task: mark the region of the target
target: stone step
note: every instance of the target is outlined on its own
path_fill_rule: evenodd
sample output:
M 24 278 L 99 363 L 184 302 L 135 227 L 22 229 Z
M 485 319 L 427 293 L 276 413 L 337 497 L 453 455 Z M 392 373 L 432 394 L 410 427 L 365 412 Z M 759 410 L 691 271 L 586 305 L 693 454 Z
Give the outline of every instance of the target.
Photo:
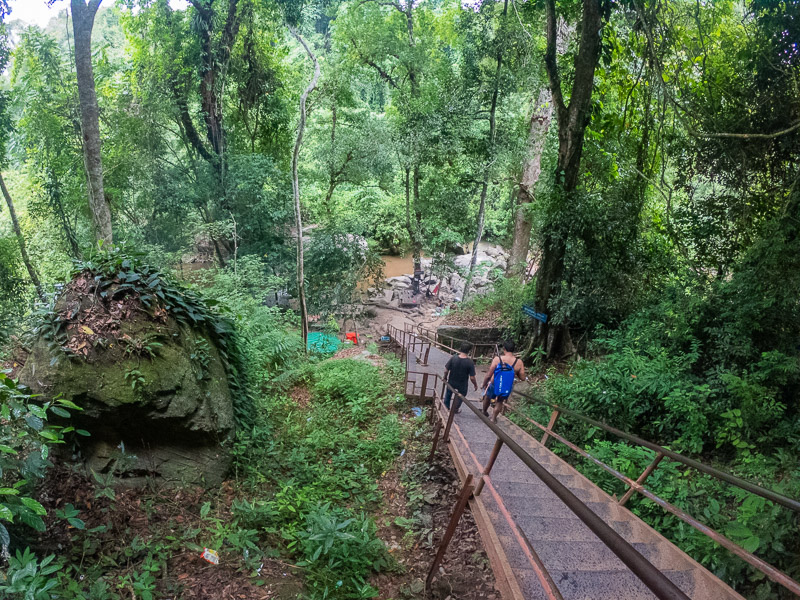
M 572 541 L 531 539 L 528 534 L 529 541 L 548 571 L 627 571 L 628 569 L 620 559 L 602 542 L 598 539 L 591 541 Z M 631 545 L 647 560 L 658 569 L 668 569 L 676 566 L 669 556 L 664 554 L 658 546 L 654 544 L 636 542 Z M 530 564 L 524 552 L 520 551 L 507 556 L 512 567 L 523 568 Z
M 542 460 L 535 461 L 558 480 L 569 481 L 581 487 L 595 487 L 588 482 L 574 469 L 570 466 L 556 463 L 552 463 Z M 502 461 L 498 460 L 491 473 L 496 473 L 502 471 L 512 473 L 527 473 L 538 481 L 538 478 L 529 467 L 516 457 L 512 457 Z
M 533 520 L 525 523 L 524 531 L 529 540 L 572 542 L 598 541 L 597 537 L 584 523 L 574 516 L 570 518 L 554 518 L 543 520 Z M 650 540 L 648 533 L 637 527 L 635 523 L 628 521 L 612 521 L 607 523 L 629 543 L 640 542 L 646 542 Z M 516 543 L 515 539 L 507 538 L 508 543 Z
M 519 521 L 523 520 L 527 522 L 529 517 L 560 518 L 573 518 L 575 513 L 558 498 L 539 498 L 527 499 L 519 497 L 514 498 L 504 498 L 504 503 L 509 512 Z M 620 520 L 615 507 L 605 502 L 584 502 L 587 507 L 598 516 L 604 519 Z
M 550 575 L 565 600 L 655 600 L 656 596 L 631 571 L 550 571 Z M 531 569 L 513 569 L 514 574 L 526 599 L 533 598 L 537 599 L 545 597 L 540 581 Z M 663 571 L 668 578 L 692 598 L 693 585 L 693 573 L 686 571 Z
M 555 499 L 558 497 L 547 486 L 540 482 L 529 485 L 521 485 L 504 481 L 499 481 L 494 479 L 494 473 L 490 477 L 493 484 L 503 498 L 546 498 Z M 583 502 L 594 501 L 601 501 L 599 494 L 594 490 L 590 489 L 576 488 L 570 488 L 570 491 Z
M 548 486 L 529 471 L 496 465 L 489 476 L 497 486 L 504 483 L 509 484 L 503 488 L 520 487 L 524 486 L 531 489 L 551 490 Z M 587 494 L 586 500 L 601 502 L 609 502 L 608 498 L 603 495 L 601 491 L 594 487 L 586 484 L 585 480 L 574 474 L 551 473 L 555 479 L 577 496 L 580 489 Z

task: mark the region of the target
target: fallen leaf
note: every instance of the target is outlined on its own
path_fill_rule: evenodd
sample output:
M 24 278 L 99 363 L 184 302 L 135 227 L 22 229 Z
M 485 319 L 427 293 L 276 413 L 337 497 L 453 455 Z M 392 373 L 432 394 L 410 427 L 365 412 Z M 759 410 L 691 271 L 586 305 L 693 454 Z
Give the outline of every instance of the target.
M 93 335 L 94 333 L 94 331 L 89 327 L 85 325 L 84 325 L 80 327 L 81 331 L 89 335 Z

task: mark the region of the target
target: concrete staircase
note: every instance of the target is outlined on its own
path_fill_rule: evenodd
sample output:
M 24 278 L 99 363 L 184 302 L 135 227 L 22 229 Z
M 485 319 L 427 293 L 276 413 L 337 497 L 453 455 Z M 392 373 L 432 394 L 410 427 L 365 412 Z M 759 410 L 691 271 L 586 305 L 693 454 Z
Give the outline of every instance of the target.
M 565 600 L 629 600 L 654 599 L 654 595 L 513 452 L 504 445 L 481 494 L 469 501 L 500 588 L 505 600 L 552 599 L 541 582 L 541 568 L 527 554 L 524 538 L 528 541 Z M 524 449 L 693 600 L 744 600 L 741 596 L 586 478 L 527 433 L 502 416 L 498 424 Z M 470 472 L 478 478 L 496 440 L 494 433 L 466 406 L 455 419 L 448 446 L 463 481 Z M 413 354 L 409 353 L 407 370 L 441 375 L 449 355 L 434 347 L 430 349 L 427 365 L 421 365 Z M 441 417 L 446 421 L 447 416 L 442 410 Z
M 508 448 L 504 446 L 492 471 L 490 482 L 478 498 L 503 549 L 507 565 L 498 565 L 507 578 L 513 578 L 522 599 L 548 598 L 533 566 L 523 553 L 506 514 L 510 516 L 519 526 L 549 573 L 565 600 L 634 600 L 656 598 L 653 594 Z M 738 594 L 596 486 L 572 467 L 507 419 L 501 417 L 499 422 L 503 429 L 543 466 L 692 599 L 697 600 L 743 600 Z M 488 429 L 470 410 L 464 407 L 456 419 L 457 430 L 451 436 L 452 451 L 459 456 L 460 470 L 478 475 L 489 456 L 495 440 L 485 435 Z

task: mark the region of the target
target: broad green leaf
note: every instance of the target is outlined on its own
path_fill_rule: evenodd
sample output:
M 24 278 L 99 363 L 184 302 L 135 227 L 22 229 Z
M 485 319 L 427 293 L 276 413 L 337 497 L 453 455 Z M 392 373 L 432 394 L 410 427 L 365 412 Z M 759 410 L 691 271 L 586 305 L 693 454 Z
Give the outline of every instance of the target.
M 8 521 L 13 523 L 13 514 L 9 508 L 4 504 L 0 503 L 0 519 Z M 0 532 L 4 531 L 4 527 Z
M 27 497 L 20 498 L 21 503 L 34 512 L 35 515 L 43 516 L 47 514 L 45 509 L 39 502 L 34 499 Z

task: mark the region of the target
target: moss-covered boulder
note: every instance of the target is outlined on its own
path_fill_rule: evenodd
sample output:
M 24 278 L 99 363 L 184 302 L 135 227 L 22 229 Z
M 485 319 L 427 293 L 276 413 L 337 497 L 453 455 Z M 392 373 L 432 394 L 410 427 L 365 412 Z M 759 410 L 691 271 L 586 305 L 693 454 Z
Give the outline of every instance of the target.
M 163 283 L 161 274 L 138 270 L 128 261 L 128 269 L 83 269 L 67 284 L 51 312 L 50 320 L 39 327 L 30 354 L 18 375 L 21 382 L 45 397 L 59 395 L 84 408 L 69 424 L 91 433 L 81 440 L 80 457 L 88 468 L 136 483 L 151 477 L 169 483 L 204 483 L 212 486 L 221 482 L 231 464 L 225 445 L 231 441 L 235 428 L 233 395 L 229 381 L 228 349 L 222 331 L 194 295 Z

